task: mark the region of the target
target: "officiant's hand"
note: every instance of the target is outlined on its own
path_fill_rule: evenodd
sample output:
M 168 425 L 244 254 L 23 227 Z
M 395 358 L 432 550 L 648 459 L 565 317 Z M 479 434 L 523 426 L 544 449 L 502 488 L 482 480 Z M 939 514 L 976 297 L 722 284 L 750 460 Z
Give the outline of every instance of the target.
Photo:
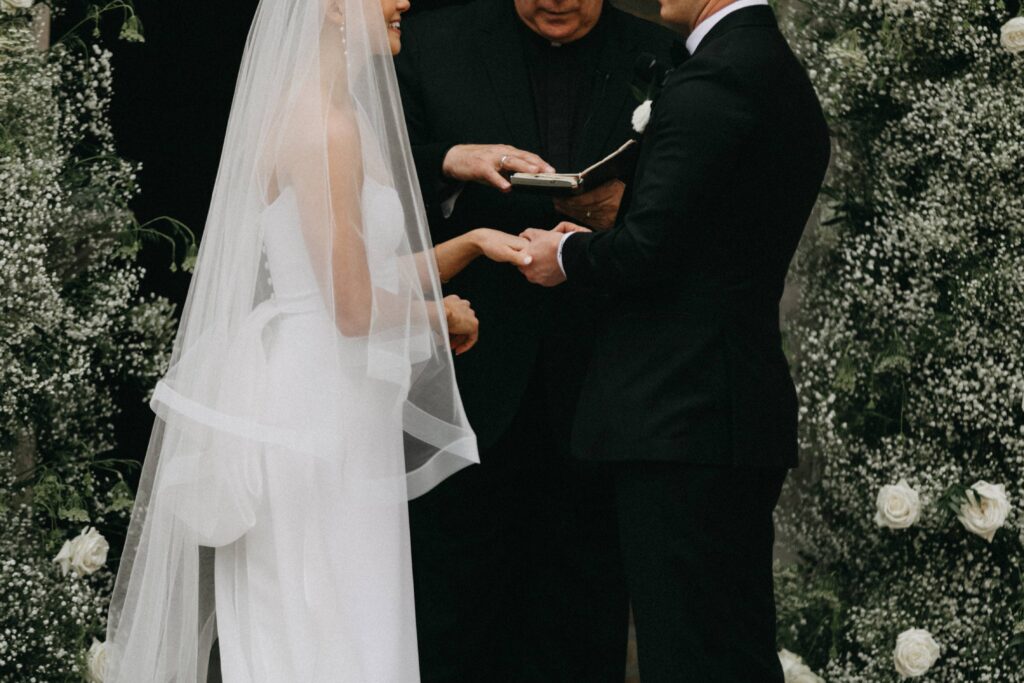
M 607 230 L 613 227 L 624 193 L 625 184 L 617 179 L 613 179 L 587 192 L 574 196 L 554 199 L 554 207 L 558 212 L 594 229 L 599 230 Z
M 453 146 L 446 155 L 442 165 L 442 174 L 451 179 L 466 182 L 475 182 L 494 187 L 504 192 L 510 191 L 512 187 L 507 177 L 515 172 L 532 173 L 554 173 L 554 168 L 535 154 L 507 145 L 498 144 L 494 145 L 466 144 Z
M 572 224 L 561 224 L 554 230 L 547 231 L 531 228 L 523 232 L 520 236 L 529 240 L 529 245 L 525 250 L 525 254 L 533 260 L 529 265 L 519 267 L 520 272 L 532 283 L 548 287 L 552 287 L 565 282 L 566 278 L 557 261 L 558 248 L 566 230 L 558 231 L 562 226 Z
M 457 356 L 471 349 L 477 343 L 479 336 L 479 322 L 469 302 L 455 295 L 446 296 L 443 300 L 451 347 Z

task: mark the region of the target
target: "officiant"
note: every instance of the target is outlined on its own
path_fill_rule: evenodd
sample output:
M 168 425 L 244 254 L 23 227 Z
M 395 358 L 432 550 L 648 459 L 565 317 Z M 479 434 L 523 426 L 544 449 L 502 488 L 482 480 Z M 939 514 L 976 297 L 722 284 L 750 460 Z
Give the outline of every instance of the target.
M 602 472 L 569 459 L 569 437 L 580 385 L 587 366 L 595 303 L 568 288 L 547 289 L 530 286 L 514 268 L 480 259 L 447 285 L 449 291 L 471 300 L 482 325 L 478 347 L 455 361 L 460 392 L 481 450 L 481 465 L 464 470 L 409 506 L 422 680 L 426 683 L 464 681 L 620 683 L 624 678 L 628 612 L 610 484 Z M 468 5 L 421 13 L 402 22 L 403 49 L 396 62 L 413 153 L 435 243 L 484 225 L 517 234 L 526 226 L 552 226 L 567 218 L 600 230 L 612 226 L 625 186 L 616 180 L 568 201 L 513 191 L 507 178 L 513 171 L 577 172 L 609 154 L 633 135 L 630 118 L 638 103 L 630 87 L 636 58 L 647 52 L 668 63 L 673 33 L 597 0 L 476 0 Z M 637 353 L 642 353 L 642 330 L 637 330 Z

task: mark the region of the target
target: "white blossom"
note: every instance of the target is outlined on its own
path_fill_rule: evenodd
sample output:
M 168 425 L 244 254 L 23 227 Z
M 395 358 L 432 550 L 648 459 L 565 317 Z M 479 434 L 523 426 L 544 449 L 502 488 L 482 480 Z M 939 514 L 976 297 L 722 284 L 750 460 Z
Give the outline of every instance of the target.
M 897 484 L 883 486 L 879 491 L 876 502 L 876 512 L 875 521 L 878 526 L 896 529 L 905 529 L 915 524 L 919 520 L 921 512 L 920 498 L 918 492 L 909 486 L 906 480 L 902 479 Z
M 637 106 L 632 115 L 632 127 L 637 133 L 641 134 L 645 131 L 651 116 L 653 103 L 651 99 L 647 99 Z
M 0 0 L 0 7 L 4 12 L 11 13 L 30 8 L 34 5 L 35 0 Z
M 87 674 L 86 678 L 89 683 L 104 683 L 106 676 L 108 664 L 108 647 L 106 643 L 93 639 L 92 644 L 87 654 Z
M 1005 491 L 1005 486 L 990 484 L 984 481 L 978 481 L 966 492 L 966 499 L 961 506 L 958 518 L 962 525 L 969 531 L 991 542 L 997 532 L 1005 523 L 1011 507 Z
M 903 632 L 898 636 L 893 655 L 895 667 L 898 673 L 904 678 L 920 677 L 927 673 L 934 665 L 940 655 L 940 647 L 928 631 L 914 628 Z
M 60 565 L 62 574 L 66 576 L 70 570 L 79 576 L 86 576 L 95 572 L 105 565 L 109 549 L 109 545 L 105 538 L 93 527 L 87 527 L 77 537 L 64 543 L 64 544 L 54 561 Z
M 1019 16 L 1011 19 L 1002 26 L 1000 36 L 1002 45 L 1006 50 L 1012 54 L 1024 52 L 1024 16 Z

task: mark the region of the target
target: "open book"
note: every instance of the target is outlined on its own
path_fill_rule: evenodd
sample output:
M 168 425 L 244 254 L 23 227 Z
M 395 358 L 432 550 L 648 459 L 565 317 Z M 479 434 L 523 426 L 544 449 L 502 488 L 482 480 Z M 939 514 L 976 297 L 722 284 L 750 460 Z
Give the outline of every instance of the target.
M 594 188 L 610 180 L 627 176 L 635 166 L 639 145 L 632 138 L 611 154 L 579 173 L 515 173 L 509 179 L 514 188 L 538 191 L 550 194 L 578 194 Z

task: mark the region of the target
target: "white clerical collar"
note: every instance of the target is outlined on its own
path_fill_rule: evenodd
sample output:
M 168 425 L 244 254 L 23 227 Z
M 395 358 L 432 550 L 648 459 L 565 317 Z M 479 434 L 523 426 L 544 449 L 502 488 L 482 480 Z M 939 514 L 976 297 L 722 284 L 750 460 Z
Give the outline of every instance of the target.
M 769 6 L 768 0 L 737 0 L 716 12 L 696 26 L 686 40 L 685 44 L 688 52 L 692 55 L 706 36 L 723 18 L 732 13 L 741 9 L 754 6 Z

